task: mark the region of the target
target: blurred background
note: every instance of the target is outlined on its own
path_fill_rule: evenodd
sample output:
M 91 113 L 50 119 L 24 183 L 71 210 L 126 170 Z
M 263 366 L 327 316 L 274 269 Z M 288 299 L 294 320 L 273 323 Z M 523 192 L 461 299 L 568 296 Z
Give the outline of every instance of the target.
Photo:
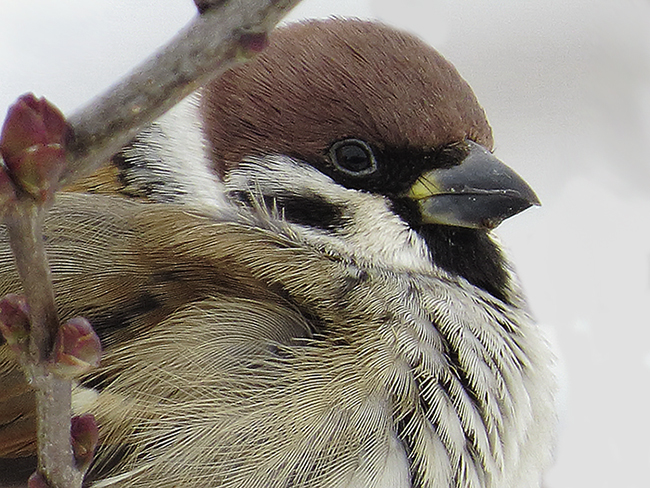
M 562 361 L 563 413 L 555 466 L 548 474 L 545 488 L 642 488 L 649 487 L 650 439 L 650 0 L 465 0 L 461 2 L 448 0 L 304 0 L 290 19 L 336 15 L 378 19 L 419 35 L 452 61 L 476 92 L 494 128 L 497 156 L 518 171 L 536 190 L 544 204 L 504 223 L 498 231 L 516 264 L 538 320 L 553 337 Z M 46 96 L 68 114 L 101 92 L 175 34 L 195 13 L 191 0 L 29 0 L 2 0 L 0 7 L 0 116 L 19 94 L 29 91 Z

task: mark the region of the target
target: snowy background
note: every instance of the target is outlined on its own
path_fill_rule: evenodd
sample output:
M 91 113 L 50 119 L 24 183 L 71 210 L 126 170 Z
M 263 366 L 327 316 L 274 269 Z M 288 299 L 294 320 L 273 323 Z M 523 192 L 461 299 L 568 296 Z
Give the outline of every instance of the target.
M 650 436 L 650 2 L 646 0 L 445 0 L 371 0 L 329 1 L 307 0 L 292 14 L 293 19 L 334 14 L 379 19 L 418 34 L 442 52 L 472 85 L 494 128 L 498 156 L 528 180 L 544 204 L 506 222 L 498 231 L 511 251 L 539 322 L 553 331 L 564 365 L 565 403 L 556 464 L 547 477 L 547 488 L 645 488 L 649 486 Z M 0 117 L 17 96 L 26 91 L 44 95 L 68 113 L 108 87 L 187 23 L 194 14 L 192 0 L 0 0 Z

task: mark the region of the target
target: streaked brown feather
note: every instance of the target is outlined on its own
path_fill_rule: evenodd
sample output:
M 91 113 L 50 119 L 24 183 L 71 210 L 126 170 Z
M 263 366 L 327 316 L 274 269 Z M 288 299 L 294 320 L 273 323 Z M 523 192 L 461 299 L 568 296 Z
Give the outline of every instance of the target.
M 115 195 L 120 193 L 123 189 L 124 185 L 120 182 L 120 170 L 112 161 L 100 168 L 90 175 L 80 179 L 67 186 L 63 191 L 99 194 L 111 194 Z
M 107 381 L 128 367 L 124 364 L 112 365 L 110 350 L 115 343 L 129 346 L 134 336 L 140 337 L 152 327 L 188 308 L 197 307 L 208 297 L 248 296 L 256 298 L 256 307 L 276 307 L 276 303 L 285 301 L 280 288 L 274 293 L 239 260 L 256 261 L 269 244 L 281 249 L 288 245 L 270 234 L 227 224 L 209 225 L 209 219 L 170 205 L 163 206 L 134 204 L 125 199 L 99 196 L 64 194 L 57 197 L 63 204 L 54 206 L 46 221 L 47 249 L 54 276 L 55 289 L 62 319 L 82 314 L 91 320 L 118 315 L 130 304 L 152 299 L 156 304 L 149 310 L 135 310 L 128 331 L 114 323 L 115 328 L 102 329 L 101 319 L 98 329 L 107 352 L 105 364 L 97 374 Z M 2 381 L 0 392 L 0 456 L 13 456 L 31 454 L 34 440 L 33 397 L 22 372 L 5 346 L 0 347 L 0 377 Z M 297 315 L 293 323 L 285 323 L 277 319 L 265 332 L 251 330 L 247 339 L 273 340 L 279 344 L 309 333 L 305 324 L 300 322 Z M 3 228 L 0 239 L 4 244 L 0 250 L 0 294 L 18 292 L 19 285 Z M 292 250 L 286 249 L 282 254 L 289 258 Z
M 33 391 L 27 382 L 23 373 L 6 344 L 0 344 L 0 457 L 17 457 L 31 455 L 35 450 L 35 401 Z

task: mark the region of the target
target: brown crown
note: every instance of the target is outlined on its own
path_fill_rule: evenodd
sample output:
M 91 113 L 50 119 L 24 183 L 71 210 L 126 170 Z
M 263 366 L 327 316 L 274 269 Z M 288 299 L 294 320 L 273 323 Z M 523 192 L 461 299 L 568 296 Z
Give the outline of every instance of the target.
M 414 36 L 377 23 L 355 20 L 330 19 L 296 24 L 276 30 L 271 36 L 268 48 L 252 61 L 235 68 L 207 87 L 202 101 L 207 137 L 210 142 L 217 171 L 221 174 L 246 156 L 264 154 L 285 154 L 311 161 L 324 157 L 331 143 L 344 138 L 360 138 L 381 148 L 430 149 L 469 138 L 491 150 L 492 134 L 484 113 L 471 89 L 451 64 L 432 48 Z

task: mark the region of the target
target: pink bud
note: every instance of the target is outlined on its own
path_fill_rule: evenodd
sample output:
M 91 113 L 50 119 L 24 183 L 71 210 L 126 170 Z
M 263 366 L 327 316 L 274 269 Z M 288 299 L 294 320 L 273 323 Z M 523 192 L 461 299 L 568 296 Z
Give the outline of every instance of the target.
M 92 460 L 98 442 L 99 436 L 98 426 L 95 417 L 91 414 L 86 414 L 71 418 L 71 441 L 76 464 L 78 469 L 83 472 L 88 468 Z
M 28 480 L 27 488 L 51 488 L 50 486 L 43 476 L 38 472 L 34 472 Z
M 56 339 L 54 351 L 54 359 L 49 367 L 52 372 L 63 378 L 75 378 L 98 366 L 100 361 L 102 350 L 100 341 L 91 325 L 85 318 L 78 317 L 72 319 L 61 325 Z
M 10 161 L 19 156 L 25 150 L 36 145 L 43 145 L 56 144 L 64 146 L 69 128 L 62 113 L 44 98 L 38 99 L 31 93 L 20 96 L 15 104 L 10 107 L 2 130 L 0 148 L 6 161 Z
M 38 200 L 43 201 L 51 196 L 66 165 L 66 156 L 65 145 L 71 131 L 62 113 L 44 98 L 38 99 L 30 93 L 21 96 L 8 112 L 0 136 L 0 151 L 10 175 L 20 188 Z
M 21 295 L 14 294 L 10 294 L 0 299 L 0 331 L 7 343 L 13 351 L 19 354 L 28 352 L 29 342 L 30 328 L 29 309 L 25 297 Z
M 265 33 L 242 33 L 239 38 L 239 48 L 237 54 L 243 60 L 247 60 L 260 53 L 268 46 L 269 42 L 268 35 Z

